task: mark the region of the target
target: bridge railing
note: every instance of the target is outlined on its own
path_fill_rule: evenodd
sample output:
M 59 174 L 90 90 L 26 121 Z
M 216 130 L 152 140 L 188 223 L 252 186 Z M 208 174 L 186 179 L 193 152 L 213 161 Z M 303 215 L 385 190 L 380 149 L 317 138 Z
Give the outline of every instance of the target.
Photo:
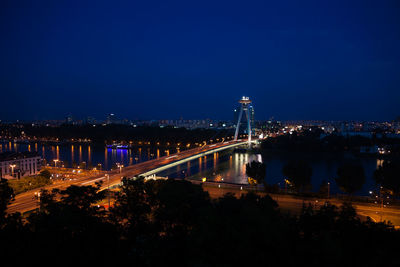
M 165 165 L 146 172 L 139 175 L 144 176 L 149 176 L 158 173 L 162 171 L 181 164 L 198 158 L 207 155 L 220 151 L 224 150 L 238 146 L 243 145 L 247 143 L 247 141 L 243 141 L 243 142 L 236 143 L 213 149 L 207 151 L 201 152 L 195 155 L 187 157 Z

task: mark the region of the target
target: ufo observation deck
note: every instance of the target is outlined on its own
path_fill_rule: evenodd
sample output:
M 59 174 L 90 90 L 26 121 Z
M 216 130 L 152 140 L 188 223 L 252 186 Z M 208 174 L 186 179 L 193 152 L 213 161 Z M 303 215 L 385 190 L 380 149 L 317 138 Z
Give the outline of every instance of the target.
M 246 104 L 246 105 L 251 103 L 251 99 L 250 101 L 249 97 L 247 97 L 243 96 L 242 99 L 241 98 L 238 102 L 242 104 Z

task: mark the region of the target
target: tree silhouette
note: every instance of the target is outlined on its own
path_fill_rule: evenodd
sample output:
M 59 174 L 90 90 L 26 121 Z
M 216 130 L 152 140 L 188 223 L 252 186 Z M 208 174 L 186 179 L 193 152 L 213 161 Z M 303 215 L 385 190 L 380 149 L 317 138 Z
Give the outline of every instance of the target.
M 343 266 L 354 265 L 377 266 L 398 266 L 397 246 L 371 246 L 371 244 L 396 244 L 400 242 L 400 231 L 385 223 L 375 223 L 370 220 L 363 221 L 358 218 L 355 209 L 348 203 L 339 207 L 326 203 L 318 209 L 306 205 L 299 215 L 292 215 L 282 211 L 276 202 L 268 195 L 262 196 L 254 193 L 242 194 L 239 198 L 231 193 L 217 199 L 211 199 L 201 186 L 192 184 L 188 181 L 160 180 L 145 182 L 141 179 L 132 180 L 124 178 L 119 192 L 117 192 L 114 207 L 107 211 L 97 205 L 105 196 L 99 184 L 95 186 L 71 187 L 64 190 L 42 191 L 40 201 L 41 209 L 32 212 L 24 222 L 19 214 L 8 215 L 0 224 L 0 249 L 4 260 L 13 260 L 19 264 L 27 264 L 44 258 L 36 256 L 45 253 L 46 260 L 41 266 L 59 264 L 86 263 L 100 266 L 109 261 L 114 265 L 159 266 L 253 266 L 269 264 L 267 266 L 301 266 L 306 265 L 321 266 Z M 0 180 L 0 188 L 8 188 L 4 182 Z M 0 194 L 5 195 L 8 200 L 10 194 Z
M 173 233 L 177 231 L 185 231 L 189 228 L 192 227 L 200 215 L 202 210 L 207 208 L 209 203 L 209 194 L 203 190 L 200 185 L 195 185 L 188 181 L 182 180 L 157 180 L 155 181 L 150 181 L 146 183 L 149 188 L 148 192 L 149 202 L 153 210 L 153 222 L 159 227 L 161 232 L 166 233 Z
M 56 260 L 59 255 L 67 256 L 63 251 L 67 249 L 69 257 L 74 258 L 91 258 L 96 259 L 95 255 L 103 255 L 106 253 L 116 253 L 116 246 L 109 246 L 109 244 L 116 244 L 118 237 L 112 224 L 108 222 L 104 209 L 98 207 L 97 203 L 104 198 L 105 192 L 100 190 L 100 183 L 95 186 L 71 186 L 64 190 L 42 191 L 40 199 L 40 210 L 29 215 L 28 219 L 30 232 L 30 242 L 32 242 L 46 252 L 49 258 Z
M 374 174 L 374 178 L 376 182 L 376 183 L 381 185 L 386 189 L 392 191 L 394 195 L 399 195 L 400 193 L 400 178 L 399 180 L 400 172 L 400 161 L 386 161 L 380 166 L 379 166 L 377 170 L 375 170 Z
M 15 193 L 14 195 L 14 190 L 9 186 L 8 181 L 7 179 L 1 178 L 0 179 L 0 223 L 2 222 L 5 217 L 8 204 L 12 203 L 10 202 L 14 199 Z
M 298 161 L 291 161 L 284 165 L 282 169 L 282 172 L 294 186 L 297 190 L 301 191 L 305 188 L 310 185 L 311 182 L 312 170 L 311 166 L 306 162 L 301 160 L 296 160 Z
M 115 205 L 111 209 L 111 217 L 113 221 L 118 227 L 122 235 L 126 238 L 131 238 L 135 239 L 139 236 L 143 236 L 146 232 L 150 216 L 151 208 L 147 200 L 148 191 L 144 183 L 143 179 L 138 179 L 134 180 L 123 177 L 120 190 L 116 195 Z
M 49 170 L 45 169 L 40 172 L 40 176 L 47 178 L 45 179 L 49 179 L 51 178 L 51 174 Z
M 342 191 L 351 195 L 352 194 L 361 189 L 363 185 L 365 182 L 365 176 L 364 169 L 361 164 L 353 162 L 349 162 L 344 164 L 338 168 L 337 173 L 338 177 L 335 180 L 337 184 Z
M 255 161 L 253 161 L 246 164 L 246 174 L 251 178 L 255 179 L 258 184 L 260 184 L 264 183 L 265 176 L 266 172 L 266 165 L 263 163 Z

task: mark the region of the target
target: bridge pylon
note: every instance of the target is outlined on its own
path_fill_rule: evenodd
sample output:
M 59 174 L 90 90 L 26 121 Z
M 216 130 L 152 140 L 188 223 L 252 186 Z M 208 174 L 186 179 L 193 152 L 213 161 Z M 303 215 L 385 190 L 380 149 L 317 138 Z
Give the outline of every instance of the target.
M 252 136 L 250 119 L 249 110 L 249 105 L 251 104 L 251 100 L 247 97 L 243 96 L 238 102 L 241 104 L 240 111 L 236 128 L 234 138 L 235 141 L 237 141 L 238 133 L 239 135 L 239 130 L 243 112 L 245 112 L 247 120 L 248 140 L 249 146 L 251 143 L 251 134 Z

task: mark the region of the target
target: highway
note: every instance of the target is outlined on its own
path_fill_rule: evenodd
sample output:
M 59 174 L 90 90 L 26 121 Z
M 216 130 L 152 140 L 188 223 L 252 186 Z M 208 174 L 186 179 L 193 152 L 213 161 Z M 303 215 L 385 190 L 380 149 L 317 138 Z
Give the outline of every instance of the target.
M 311 204 L 314 208 L 319 209 L 326 202 L 328 202 L 339 207 L 343 204 L 343 200 L 340 200 L 332 198 L 328 199 L 324 198 L 303 198 L 285 194 L 272 194 L 268 194 L 277 202 L 281 211 L 285 212 L 289 212 L 292 214 L 298 214 L 302 211 L 303 204 Z M 382 208 L 371 203 L 357 202 L 352 202 L 352 204 L 359 216 L 364 219 L 369 216 L 374 222 L 390 221 L 398 230 L 400 227 L 400 208 L 397 206 L 393 206 Z M 210 182 L 202 183 L 203 190 L 209 193 L 210 197 L 215 199 L 223 196 L 227 193 L 231 193 L 238 197 L 248 192 L 249 190 L 254 191 L 254 186 L 247 186 Z M 256 193 L 258 194 L 264 195 L 267 194 L 260 190 Z M 192 182 L 200 184 L 200 181 L 194 181 Z
M 38 201 L 35 197 L 35 193 L 42 189 L 51 190 L 55 188 L 64 189 L 72 185 L 84 186 L 93 185 L 97 182 L 103 181 L 102 189 L 106 189 L 114 186 L 120 184 L 122 177 L 132 177 L 143 174 L 166 165 L 178 162 L 206 152 L 213 151 L 219 149 L 231 147 L 233 145 L 237 145 L 246 144 L 246 141 L 237 140 L 239 141 L 229 141 L 211 144 L 198 147 L 155 159 L 150 160 L 125 167 L 120 170 L 116 170 L 108 172 L 108 176 L 103 174 L 93 175 L 93 176 L 77 178 L 72 180 L 68 180 L 63 182 L 58 182 L 51 185 L 26 192 L 17 195 L 12 203 L 8 206 L 7 213 L 19 212 L 23 213 L 35 209 L 39 205 Z
M 234 144 L 244 144 L 247 142 L 241 141 L 232 141 L 228 142 L 218 143 L 195 148 L 170 155 L 124 167 L 121 172 L 117 170 L 107 172 L 109 179 L 104 173 L 85 177 L 79 177 L 72 180 L 68 180 L 61 182 L 56 182 L 51 185 L 17 195 L 12 203 L 8 207 L 8 213 L 19 212 L 25 212 L 36 209 L 39 203 L 34 194 L 42 189 L 51 190 L 55 188 L 64 189 L 71 185 L 85 186 L 92 185 L 99 181 L 103 181 L 102 188 L 107 190 L 108 186 L 112 187 L 120 183 L 122 177 L 133 177 L 161 167 L 169 164 L 173 164 L 191 157 L 213 151 L 220 148 L 229 147 Z M 400 227 L 400 209 L 395 206 L 382 209 L 372 204 L 366 203 L 352 203 L 358 214 L 365 217 L 368 216 L 377 222 L 384 220 L 390 220 L 396 227 Z M 274 194 L 270 194 L 272 198 L 278 202 L 281 210 L 296 214 L 301 210 L 303 203 L 309 203 L 318 208 L 328 199 L 311 199 L 306 200 L 289 195 Z M 203 183 L 203 189 L 209 193 L 212 198 L 222 197 L 226 193 L 230 192 L 238 196 L 250 190 L 254 189 L 254 186 L 245 185 L 219 184 L 214 182 L 212 183 L 207 182 Z M 330 203 L 340 206 L 342 201 L 333 199 L 329 199 Z M 194 183 L 202 183 L 199 181 L 191 181 Z M 257 193 L 264 194 L 262 192 Z

